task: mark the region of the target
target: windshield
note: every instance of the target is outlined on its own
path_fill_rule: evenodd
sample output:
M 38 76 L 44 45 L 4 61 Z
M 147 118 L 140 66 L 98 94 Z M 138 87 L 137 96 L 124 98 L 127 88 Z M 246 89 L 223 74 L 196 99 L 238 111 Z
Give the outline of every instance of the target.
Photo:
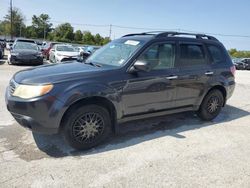
M 14 45 L 14 49 L 21 49 L 32 50 L 36 50 L 37 51 L 38 50 L 38 46 L 37 45 L 33 43 L 22 42 L 18 42 Z
M 57 46 L 56 49 L 57 51 L 61 51 L 74 52 L 76 51 L 73 47 L 69 46 Z
M 119 67 L 125 64 L 129 57 L 131 57 L 134 52 L 142 45 L 142 42 L 141 41 L 129 40 L 117 40 L 112 42 L 111 42 L 98 50 L 86 60 L 86 63 L 94 62 L 95 63 L 113 66 Z

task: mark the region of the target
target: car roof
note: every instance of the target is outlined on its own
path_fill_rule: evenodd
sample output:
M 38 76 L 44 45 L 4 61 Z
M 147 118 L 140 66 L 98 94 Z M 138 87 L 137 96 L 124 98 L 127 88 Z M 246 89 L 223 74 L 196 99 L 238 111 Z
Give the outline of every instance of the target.
M 19 38 L 15 39 L 15 42 L 25 42 L 36 43 L 36 41 L 31 39 Z
M 212 36 L 204 34 L 194 33 L 186 33 L 167 31 L 169 32 L 163 31 L 153 31 L 151 32 L 139 33 L 129 34 L 122 37 L 121 39 L 146 41 L 155 40 L 175 40 L 179 41 L 196 42 L 203 42 L 217 44 L 221 44 L 219 40 Z

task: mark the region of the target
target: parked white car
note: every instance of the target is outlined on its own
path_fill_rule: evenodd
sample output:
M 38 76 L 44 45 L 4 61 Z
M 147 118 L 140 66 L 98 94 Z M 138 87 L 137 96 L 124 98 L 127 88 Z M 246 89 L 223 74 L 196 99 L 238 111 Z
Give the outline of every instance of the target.
M 58 45 L 54 45 L 52 49 L 50 51 L 49 55 L 49 59 L 51 63 L 58 63 L 66 61 L 76 60 L 79 59 L 79 52 L 77 52 L 73 46 L 69 45 L 61 44 L 56 44 Z
M 11 50 L 11 48 L 13 45 L 13 43 L 9 42 L 6 43 L 6 48 L 7 50 Z

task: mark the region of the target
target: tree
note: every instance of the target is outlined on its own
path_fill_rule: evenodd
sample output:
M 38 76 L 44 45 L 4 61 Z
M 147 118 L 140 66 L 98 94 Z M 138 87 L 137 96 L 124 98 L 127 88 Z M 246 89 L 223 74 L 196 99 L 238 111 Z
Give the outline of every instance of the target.
M 235 49 L 231 49 L 228 51 L 231 57 L 240 58 L 250 58 L 250 51 L 238 51 Z
M 98 45 L 102 45 L 104 38 L 102 37 L 101 36 L 98 32 L 95 36 L 95 44 Z
M 23 15 L 19 9 L 15 7 L 12 10 L 13 21 L 13 25 L 12 32 L 13 36 L 20 36 L 22 34 L 22 30 L 26 27 L 24 23 L 24 19 L 25 19 Z M 1 29 L 3 34 L 6 35 L 11 35 L 11 11 L 9 10 L 7 14 L 4 16 L 4 20 L 1 23 Z
M 74 38 L 74 29 L 71 25 L 70 23 L 64 23 L 62 24 L 61 24 L 55 28 L 53 35 L 54 35 L 54 40 L 60 41 L 63 42 L 72 42 Z
M 39 16 L 33 15 L 32 20 L 32 25 L 33 26 L 29 27 L 29 32 L 27 33 L 32 35 L 29 37 L 41 38 L 47 39 L 46 38 L 47 34 L 52 31 L 52 23 L 50 23 L 50 18 L 48 14 L 42 14 Z M 28 37 L 30 36 L 26 36 Z
M 104 45 L 110 42 L 111 41 L 109 37 L 105 37 L 102 43 L 102 45 Z
M 79 30 L 77 30 L 74 35 L 74 41 L 79 42 L 83 41 L 82 40 L 83 35 L 81 31 Z
M 83 33 L 83 43 L 85 44 L 94 45 L 95 43 L 95 37 L 90 33 L 92 32 L 86 31 Z

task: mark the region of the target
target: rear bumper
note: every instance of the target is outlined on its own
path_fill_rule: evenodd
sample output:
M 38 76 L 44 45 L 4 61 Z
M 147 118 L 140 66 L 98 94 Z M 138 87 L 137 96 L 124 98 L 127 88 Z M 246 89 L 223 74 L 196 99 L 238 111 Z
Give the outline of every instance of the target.
M 226 100 L 228 100 L 233 94 L 235 87 L 235 81 L 231 81 L 231 83 L 230 81 L 226 87 L 225 87 L 227 95 L 226 96 Z

